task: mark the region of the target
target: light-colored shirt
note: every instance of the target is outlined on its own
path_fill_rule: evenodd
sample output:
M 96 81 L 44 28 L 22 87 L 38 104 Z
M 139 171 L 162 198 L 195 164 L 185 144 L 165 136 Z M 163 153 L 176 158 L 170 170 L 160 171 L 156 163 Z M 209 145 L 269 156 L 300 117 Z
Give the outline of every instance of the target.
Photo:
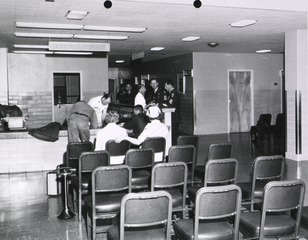
M 134 102 L 134 106 L 139 105 L 140 105 L 144 108 L 142 109 L 145 109 L 146 103 L 146 101 L 143 95 L 142 95 L 139 91 L 135 97 Z
M 168 128 L 165 124 L 160 122 L 161 121 L 154 119 L 156 120 L 153 120 L 145 126 L 145 127 L 142 133 L 139 135 L 138 140 L 141 144 L 147 137 L 164 137 L 166 140 L 168 133 Z
M 108 105 L 109 104 L 103 105 L 101 101 L 102 96 L 98 96 L 89 100 L 88 104 L 94 109 L 97 117 L 98 126 L 99 124 L 101 127 L 103 120 L 104 122 L 103 116 L 105 116 L 107 111 Z
M 105 146 L 107 141 L 111 140 L 115 140 L 118 137 L 126 137 L 127 135 L 127 130 L 119 126 L 115 123 L 109 123 L 103 128 L 99 130 L 98 131 L 96 137 L 96 142 L 95 151 L 101 150 L 105 150 Z

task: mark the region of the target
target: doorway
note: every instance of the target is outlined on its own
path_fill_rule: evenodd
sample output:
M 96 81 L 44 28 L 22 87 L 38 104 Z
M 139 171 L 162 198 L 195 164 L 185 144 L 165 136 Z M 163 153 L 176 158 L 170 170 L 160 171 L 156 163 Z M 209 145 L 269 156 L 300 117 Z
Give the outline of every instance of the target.
M 251 87 L 252 87 L 253 74 L 252 70 L 228 70 L 229 86 L 229 133 L 236 132 L 246 132 L 250 131 L 252 115 L 252 91 Z

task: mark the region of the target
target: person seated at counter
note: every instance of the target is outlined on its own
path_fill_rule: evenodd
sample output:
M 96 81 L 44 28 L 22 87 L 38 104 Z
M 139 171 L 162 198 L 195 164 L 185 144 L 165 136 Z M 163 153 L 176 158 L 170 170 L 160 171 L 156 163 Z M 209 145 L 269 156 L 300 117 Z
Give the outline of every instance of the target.
M 106 115 L 105 122 L 108 124 L 103 128 L 99 130 L 98 131 L 96 137 L 95 151 L 104 150 L 105 150 L 105 146 L 107 141 L 116 139 L 119 137 L 124 138 L 128 136 L 127 133 L 126 129 L 125 129 L 120 126 L 116 124 L 119 120 L 119 114 L 115 111 L 108 111 Z
M 133 111 L 134 114 L 130 120 L 123 125 L 124 128 L 128 130 L 128 134 L 129 136 L 138 138 L 140 134 L 141 134 L 148 122 L 148 118 L 147 120 L 145 113 L 144 115 L 143 107 L 140 105 L 135 105 Z
M 120 142 L 123 140 L 127 140 L 133 144 L 138 145 L 142 144 L 145 139 L 149 137 L 164 137 L 166 140 L 168 133 L 168 127 L 158 119 L 160 119 L 161 112 L 160 108 L 156 106 L 151 106 L 147 111 L 147 115 L 150 121 L 145 127 L 141 134 L 140 134 L 138 138 L 134 138 L 127 136 L 119 136 L 116 138 L 116 142 Z

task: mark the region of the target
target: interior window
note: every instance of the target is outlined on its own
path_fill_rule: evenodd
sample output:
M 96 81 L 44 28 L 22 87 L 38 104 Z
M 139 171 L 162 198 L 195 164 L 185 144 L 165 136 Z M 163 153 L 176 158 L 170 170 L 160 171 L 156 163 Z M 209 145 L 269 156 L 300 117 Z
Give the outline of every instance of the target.
M 54 79 L 54 105 L 63 104 L 73 104 L 77 101 L 80 100 L 80 74 L 78 73 L 54 73 L 53 77 Z

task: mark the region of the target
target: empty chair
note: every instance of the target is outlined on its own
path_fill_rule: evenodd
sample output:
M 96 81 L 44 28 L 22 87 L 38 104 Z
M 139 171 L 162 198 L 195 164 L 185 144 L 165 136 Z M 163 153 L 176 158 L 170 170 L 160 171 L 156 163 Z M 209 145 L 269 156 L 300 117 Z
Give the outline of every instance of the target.
M 168 192 L 172 197 L 172 206 L 173 212 L 182 212 L 182 218 L 185 214 L 186 193 L 187 181 L 187 165 L 182 162 L 173 162 L 171 163 L 159 163 L 154 166 L 152 170 L 151 183 L 151 191 L 163 190 Z
M 130 193 L 123 197 L 121 204 L 120 221 L 120 226 L 108 229 L 107 236 L 107 240 L 145 240 L 143 239 L 152 240 L 170 240 L 171 218 L 172 202 L 170 194 L 164 191 L 157 191 L 154 192 Z
M 154 162 L 164 162 L 165 160 L 165 153 L 166 143 L 166 139 L 162 137 L 152 137 L 150 138 L 146 138 L 142 144 L 142 148 L 145 149 L 152 148 L 155 154 L 154 157 Z
M 123 165 L 126 152 L 129 150 L 131 145 L 129 141 L 125 140 L 122 141 L 118 143 L 115 142 L 115 140 L 110 140 L 108 141 L 107 141 L 105 149 L 109 152 L 110 156 L 110 165 L 121 164 Z
M 269 134 L 270 132 L 271 121 L 272 115 L 270 114 L 261 114 L 259 117 L 259 118 L 256 125 L 255 126 L 251 126 L 250 132 L 251 136 L 251 141 L 254 142 L 262 142 L 265 134 Z
M 129 166 L 131 168 L 132 172 L 132 190 L 138 190 L 149 189 L 150 184 L 149 186 L 150 181 L 151 173 L 154 161 L 154 151 L 151 149 L 131 149 L 127 151 L 125 159 L 125 164 Z
M 72 142 L 67 144 L 67 149 L 66 154 L 67 154 L 65 163 L 66 167 L 70 167 L 74 169 L 77 169 L 78 165 L 78 161 L 80 156 L 82 152 L 89 152 L 93 150 L 93 144 L 90 142 Z
M 174 146 L 170 147 L 168 155 L 168 162 L 185 162 L 188 168 L 188 183 L 193 183 L 194 181 L 194 170 L 196 158 L 195 159 L 196 151 L 196 150 L 194 146 L 192 145 L 183 145 L 181 146 Z
M 218 143 L 214 144 L 211 144 L 209 147 L 208 155 L 207 160 L 220 159 L 231 158 L 232 152 L 232 144 L 230 143 Z M 205 170 L 205 166 L 203 165 L 199 165 L 195 166 L 195 176 L 201 179 L 204 179 Z
M 91 185 L 92 183 L 91 192 L 91 196 L 85 196 L 85 204 L 87 212 L 87 220 L 88 234 L 92 234 L 92 239 L 96 239 L 96 233 L 103 232 L 107 232 L 107 226 L 97 227 L 97 220 L 110 220 L 114 219 L 119 214 L 120 210 L 120 204 L 123 197 L 127 193 L 131 192 L 131 169 L 126 165 L 117 165 L 113 166 L 99 167 L 94 170 L 92 174 Z M 91 225 L 92 230 L 93 231 L 89 230 Z
M 275 142 L 280 143 L 281 141 L 282 145 L 284 143 L 285 133 L 285 114 L 281 113 L 277 114 L 275 125 L 272 125 L 271 128 L 271 132 L 273 133 L 274 139 Z
M 239 183 L 239 185 L 242 191 L 243 196 L 243 200 L 249 200 L 250 204 L 250 210 L 253 211 L 254 209 L 254 204 L 262 202 L 264 186 L 270 181 L 275 181 L 282 180 L 282 177 L 284 169 L 285 161 L 283 156 L 279 155 L 274 156 L 261 156 L 256 158 L 253 163 L 252 170 L 252 177 L 251 182 Z
M 247 212 L 242 212 L 240 220 L 240 228 L 245 237 L 253 237 L 262 240 L 265 238 L 284 237 L 288 237 L 288 239 L 299 239 L 299 229 L 303 204 L 305 189 L 304 183 L 300 180 L 294 180 L 292 181 L 274 181 L 267 184 L 264 189 L 264 197 L 262 209 L 261 211 Z M 297 212 L 295 219 L 289 214 L 292 210 Z
M 177 139 L 177 144 L 178 146 L 187 145 L 193 145 L 196 149 L 197 152 L 198 148 L 198 136 L 190 135 L 185 135 L 183 136 L 179 136 Z
M 195 214 L 194 219 L 185 219 L 176 221 L 173 225 L 175 234 L 179 239 L 183 240 L 214 239 L 228 239 L 239 240 L 239 223 L 241 200 L 241 191 L 239 187 L 235 185 L 227 185 L 229 186 L 202 187 L 197 193 L 195 201 Z
M 78 175 L 76 176 L 72 176 L 71 179 L 73 189 L 75 190 L 74 193 L 77 193 L 78 217 L 79 221 L 81 221 L 82 196 L 89 194 L 89 185 L 91 181 L 91 178 L 93 170 L 101 166 L 108 166 L 109 164 L 109 153 L 106 151 L 97 151 L 93 152 L 83 152 L 79 158 L 78 165 Z
M 228 158 L 227 159 L 209 160 L 206 164 L 205 168 L 204 183 L 204 187 L 211 186 L 237 184 L 238 163 L 236 159 Z M 190 200 L 194 202 L 195 198 L 196 198 L 196 194 L 201 187 L 191 187 L 193 188 L 188 188 L 188 193 Z

